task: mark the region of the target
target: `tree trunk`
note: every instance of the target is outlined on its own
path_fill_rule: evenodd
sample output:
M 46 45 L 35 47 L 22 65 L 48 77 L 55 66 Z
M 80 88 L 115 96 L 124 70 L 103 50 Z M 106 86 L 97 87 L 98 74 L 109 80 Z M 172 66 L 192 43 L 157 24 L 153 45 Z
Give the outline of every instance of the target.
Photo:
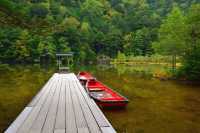
M 172 68 L 174 74 L 176 70 L 176 54 L 173 54 L 172 57 Z

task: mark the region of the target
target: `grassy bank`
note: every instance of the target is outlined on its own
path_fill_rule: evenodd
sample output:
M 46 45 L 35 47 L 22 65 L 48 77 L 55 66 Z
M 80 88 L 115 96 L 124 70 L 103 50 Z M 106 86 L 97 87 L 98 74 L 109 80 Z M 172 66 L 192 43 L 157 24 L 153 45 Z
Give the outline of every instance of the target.
M 170 56 L 162 56 L 158 55 L 146 56 L 126 56 L 122 53 L 118 53 L 118 54 L 117 58 L 113 59 L 112 59 L 110 63 L 113 64 L 125 64 L 129 65 L 140 64 L 158 64 L 162 65 L 171 66 L 172 64 L 172 57 Z M 176 65 L 179 66 L 181 65 L 180 60 L 180 59 L 178 56 L 176 59 Z
M 171 56 L 151 55 L 153 56 L 126 56 L 122 53 L 119 52 L 117 58 L 111 60 L 110 64 L 117 66 L 121 68 L 121 66 L 129 66 L 129 69 L 131 69 L 137 72 L 142 73 L 147 73 L 156 78 L 164 79 L 168 79 L 173 77 L 172 71 L 172 61 L 173 61 Z M 176 67 L 180 67 L 181 65 L 181 61 L 179 57 L 177 57 L 176 60 Z

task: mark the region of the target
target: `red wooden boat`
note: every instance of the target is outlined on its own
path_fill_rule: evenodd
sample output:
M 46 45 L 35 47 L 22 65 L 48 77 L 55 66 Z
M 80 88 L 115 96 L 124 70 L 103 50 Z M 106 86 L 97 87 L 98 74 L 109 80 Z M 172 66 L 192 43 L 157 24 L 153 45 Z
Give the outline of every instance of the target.
M 87 82 L 88 81 L 92 79 L 95 79 L 90 73 L 86 72 L 79 72 L 77 76 L 77 77 L 81 83 L 81 84 L 85 86 Z
M 128 103 L 128 99 L 116 92 L 110 88 L 106 86 L 99 81 L 97 81 L 95 77 L 93 77 L 90 73 L 86 72 L 79 72 L 77 76 L 79 80 L 83 85 L 86 89 L 87 93 L 94 99 L 99 106 L 104 107 L 126 107 L 127 103 Z
M 96 102 L 99 106 L 104 107 L 126 107 L 127 103 L 128 103 L 128 99 L 116 92 L 110 88 L 106 86 L 100 82 L 94 79 L 92 79 L 87 82 L 86 87 L 88 90 L 90 95 Z

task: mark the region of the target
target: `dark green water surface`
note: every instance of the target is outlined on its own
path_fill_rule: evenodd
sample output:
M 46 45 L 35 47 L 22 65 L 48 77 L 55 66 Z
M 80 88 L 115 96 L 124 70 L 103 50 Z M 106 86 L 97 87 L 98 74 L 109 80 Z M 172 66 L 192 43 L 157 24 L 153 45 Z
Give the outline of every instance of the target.
M 126 109 L 122 110 L 103 110 L 103 111 L 108 119 L 119 133 L 200 133 L 200 87 L 198 86 L 187 85 L 182 83 L 178 83 L 174 81 L 162 81 L 152 78 L 151 70 L 145 67 L 144 69 L 149 71 L 135 71 L 133 67 L 107 67 L 94 66 L 90 67 L 84 67 L 76 68 L 72 71 L 76 72 L 80 70 L 88 70 L 101 81 L 128 98 L 130 101 Z M 37 65 L 33 66 L 18 66 L 6 68 L 0 68 L 0 132 L 6 129 L 9 125 L 23 109 L 49 78 L 55 72 L 55 68 L 44 69 Z

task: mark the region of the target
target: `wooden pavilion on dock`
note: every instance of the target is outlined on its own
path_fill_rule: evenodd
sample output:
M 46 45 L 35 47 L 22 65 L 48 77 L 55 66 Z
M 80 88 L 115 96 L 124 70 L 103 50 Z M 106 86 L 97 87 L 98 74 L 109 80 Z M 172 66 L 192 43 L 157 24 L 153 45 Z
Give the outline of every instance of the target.
M 73 54 L 75 53 L 71 52 L 66 52 L 68 53 L 57 53 L 56 55 L 57 59 L 57 63 L 58 69 L 60 72 L 64 72 L 69 71 L 70 67 L 70 66 L 73 62 Z M 65 63 L 63 62 L 66 61 Z

